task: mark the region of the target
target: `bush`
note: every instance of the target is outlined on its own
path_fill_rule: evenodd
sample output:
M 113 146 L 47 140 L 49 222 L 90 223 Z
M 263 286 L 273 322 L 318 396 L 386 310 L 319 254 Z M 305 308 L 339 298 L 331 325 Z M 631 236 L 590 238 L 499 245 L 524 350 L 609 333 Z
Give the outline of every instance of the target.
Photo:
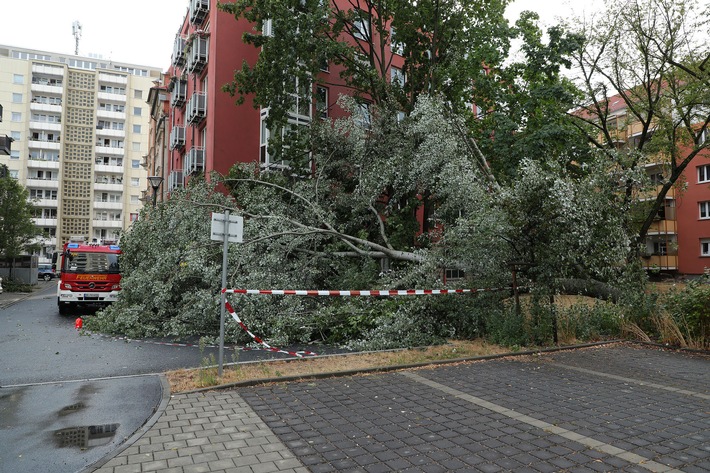
M 710 347 L 710 284 L 703 283 L 698 281 L 691 281 L 684 289 L 671 291 L 666 295 L 664 307 L 668 315 L 683 337 L 688 345 L 703 348 Z
M 2 285 L 4 292 L 32 292 L 33 288 L 30 284 L 23 283 L 13 279 L 7 279 L 3 278 Z

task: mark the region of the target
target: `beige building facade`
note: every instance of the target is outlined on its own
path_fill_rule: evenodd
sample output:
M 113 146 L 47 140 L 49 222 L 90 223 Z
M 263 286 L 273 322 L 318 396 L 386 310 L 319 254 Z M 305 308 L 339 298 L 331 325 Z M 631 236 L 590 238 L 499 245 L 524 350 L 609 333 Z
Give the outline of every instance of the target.
M 42 234 L 39 262 L 49 261 L 53 252 L 73 236 L 83 236 L 89 239 L 114 240 L 136 219 L 144 202 L 142 197 L 147 186 L 146 160 L 149 150 L 150 107 L 146 102 L 150 90 L 161 77 L 161 69 L 107 61 L 99 58 L 73 56 L 0 45 L 0 105 L 3 109 L 0 133 L 13 139 L 10 156 L 0 156 L 0 162 L 8 166 L 10 174 L 26 187 L 36 208 L 34 221 Z

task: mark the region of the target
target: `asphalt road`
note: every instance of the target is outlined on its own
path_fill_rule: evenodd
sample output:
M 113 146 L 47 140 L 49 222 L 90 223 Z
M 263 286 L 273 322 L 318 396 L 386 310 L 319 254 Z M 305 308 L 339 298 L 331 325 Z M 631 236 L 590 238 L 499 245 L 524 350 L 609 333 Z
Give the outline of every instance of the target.
M 39 283 L 44 287 L 26 299 L 0 309 L 0 472 L 27 473 L 41 472 L 56 473 L 91 471 L 93 464 L 130 442 L 128 438 L 150 427 L 169 400 L 169 389 L 162 373 L 172 369 L 200 367 L 211 353 L 217 357 L 217 347 L 180 346 L 152 341 L 126 340 L 78 331 L 74 325 L 77 314 L 71 317 L 58 315 L 56 298 L 56 281 Z M 285 356 L 268 352 L 239 352 L 239 361 Z M 225 362 L 230 362 L 232 352 L 225 351 Z
M 97 334 L 88 334 L 75 330 L 74 323 L 77 316 L 59 316 L 57 308 L 55 282 L 49 282 L 44 289 L 35 293 L 29 298 L 4 309 L 0 309 L 0 357 L 3 361 L 0 365 L 0 386 L 4 386 L 158 373 L 175 369 L 200 367 L 211 354 L 217 359 L 219 350 L 215 347 L 181 346 L 164 344 L 154 341 L 128 340 L 109 337 Z M 267 358 L 281 358 L 285 355 L 261 351 L 242 351 L 238 353 L 239 362 Z M 225 349 L 224 362 L 231 362 L 234 352 Z

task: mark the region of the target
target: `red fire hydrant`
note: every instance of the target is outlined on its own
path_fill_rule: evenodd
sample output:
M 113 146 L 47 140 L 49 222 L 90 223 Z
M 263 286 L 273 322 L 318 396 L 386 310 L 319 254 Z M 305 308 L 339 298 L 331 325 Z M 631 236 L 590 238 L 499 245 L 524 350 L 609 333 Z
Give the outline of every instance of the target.
M 83 321 L 81 317 L 80 317 L 76 319 L 75 323 L 75 327 L 77 330 L 81 329 L 83 325 Z

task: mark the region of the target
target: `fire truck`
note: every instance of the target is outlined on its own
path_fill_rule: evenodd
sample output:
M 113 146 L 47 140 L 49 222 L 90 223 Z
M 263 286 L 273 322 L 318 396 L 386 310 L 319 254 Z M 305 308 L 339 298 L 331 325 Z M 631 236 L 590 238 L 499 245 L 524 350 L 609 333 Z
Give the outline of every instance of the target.
M 94 239 L 91 243 L 87 243 L 83 237 L 72 237 L 63 247 L 63 251 L 56 254 L 55 267 L 59 277 L 57 293 L 59 313 L 63 315 L 68 313 L 72 310 L 85 305 L 96 304 L 106 305 L 117 300 L 120 289 L 120 273 L 119 264 L 121 249 L 115 242 L 105 240 L 100 242 Z

